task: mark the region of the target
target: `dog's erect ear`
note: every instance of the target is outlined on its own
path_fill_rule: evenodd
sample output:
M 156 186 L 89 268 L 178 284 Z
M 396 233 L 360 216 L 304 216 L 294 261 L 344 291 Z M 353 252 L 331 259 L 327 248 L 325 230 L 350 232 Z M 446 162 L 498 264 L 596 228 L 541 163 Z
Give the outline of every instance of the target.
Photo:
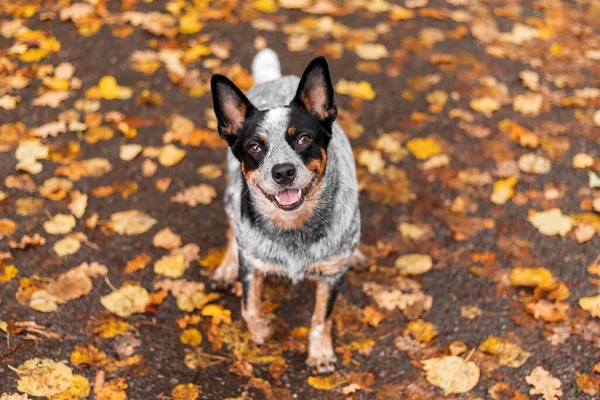
M 316 116 L 322 122 L 330 125 L 337 118 L 337 108 L 334 102 L 334 92 L 330 77 L 328 65 L 324 57 L 316 57 L 308 66 L 304 72 L 299 84 L 295 97 L 292 102 L 293 105 L 302 106 L 310 113 Z
M 215 74 L 211 80 L 211 86 L 214 110 L 218 121 L 218 130 L 221 137 L 228 141 L 230 147 L 237 139 L 237 134 L 247 118 L 251 116 L 256 109 L 237 86 L 231 81 L 223 75 Z

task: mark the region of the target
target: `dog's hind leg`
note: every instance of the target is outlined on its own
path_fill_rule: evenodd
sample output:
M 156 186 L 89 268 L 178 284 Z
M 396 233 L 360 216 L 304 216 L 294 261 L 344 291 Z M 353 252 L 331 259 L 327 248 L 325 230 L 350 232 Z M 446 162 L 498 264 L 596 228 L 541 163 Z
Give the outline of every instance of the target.
M 228 242 L 225 254 L 223 260 L 213 274 L 212 278 L 218 286 L 225 287 L 232 285 L 238 278 L 239 274 L 239 259 L 237 242 L 234 233 L 232 220 L 231 222 L 230 220 L 228 232 L 227 231 Z
M 332 341 L 332 320 L 329 318 L 336 298 L 344 279 L 344 274 L 336 279 L 317 279 L 315 307 L 311 322 L 309 337 L 309 348 L 307 362 L 309 366 L 316 368 L 317 372 L 323 374 L 329 373 L 335 371 L 336 355 L 335 357 Z

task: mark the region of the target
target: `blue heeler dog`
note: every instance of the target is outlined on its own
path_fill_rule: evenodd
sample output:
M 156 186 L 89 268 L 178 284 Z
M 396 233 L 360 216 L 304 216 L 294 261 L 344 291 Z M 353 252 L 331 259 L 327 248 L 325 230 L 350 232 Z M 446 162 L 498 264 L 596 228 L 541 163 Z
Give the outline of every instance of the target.
M 253 63 L 253 72 L 256 84 L 245 96 L 230 80 L 221 75 L 214 75 L 211 81 L 212 93 L 219 133 L 228 143 L 231 150 L 228 154 L 228 182 L 225 194 L 226 210 L 230 220 L 229 244 L 225 258 L 213 277 L 222 284 L 231 284 L 239 275 L 243 288 L 242 315 L 255 342 L 262 345 L 274 331 L 261 311 L 261 294 L 264 276 L 273 274 L 287 277 L 295 282 L 308 278 L 316 280 L 316 303 L 310 329 L 308 363 L 322 373 L 334 371 L 336 359 L 332 345 L 330 316 L 335 299 L 349 266 L 363 257 L 357 250 L 360 234 L 360 219 L 354 159 L 350 144 L 342 129 L 336 122 L 337 110 L 327 62 L 322 56 L 309 63 L 301 79 L 295 76 L 281 77 L 278 58 L 272 50 L 266 49 L 258 53 Z

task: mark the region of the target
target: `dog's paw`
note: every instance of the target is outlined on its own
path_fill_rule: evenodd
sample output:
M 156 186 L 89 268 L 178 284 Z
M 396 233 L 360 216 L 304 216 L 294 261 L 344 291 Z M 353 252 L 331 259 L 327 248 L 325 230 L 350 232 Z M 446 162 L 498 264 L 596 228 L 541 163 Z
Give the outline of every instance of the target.
M 220 289 L 224 289 L 229 287 L 233 285 L 236 281 L 238 279 L 239 267 L 236 263 L 229 262 L 227 263 L 223 263 L 217 267 L 213 274 L 211 278 L 213 282 L 213 287 Z
M 248 328 L 251 334 L 252 339 L 255 344 L 261 345 L 265 343 L 268 339 L 272 337 L 274 330 L 272 326 L 271 321 L 265 318 L 258 318 L 251 321 L 247 321 Z
M 306 363 L 311 367 L 316 369 L 319 374 L 327 374 L 331 373 L 335 370 L 337 358 L 334 354 L 332 349 L 328 349 L 325 351 L 309 351 L 309 355 Z
M 369 266 L 369 260 L 359 248 L 356 248 L 351 257 L 350 262 L 351 267 L 355 270 L 360 271 L 367 269 Z

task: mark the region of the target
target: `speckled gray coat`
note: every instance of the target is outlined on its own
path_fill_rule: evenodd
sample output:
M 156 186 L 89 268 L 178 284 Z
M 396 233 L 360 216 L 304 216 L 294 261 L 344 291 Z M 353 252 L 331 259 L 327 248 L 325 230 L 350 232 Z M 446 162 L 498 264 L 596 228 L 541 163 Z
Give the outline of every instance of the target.
M 285 267 L 287 277 L 295 281 L 311 277 L 306 275 L 305 270 L 311 264 L 338 256 L 345 256 L 350 258 L 359 242 L 360 234 L 360 217 L 358 205 L 358 192 L 353 155 L 349 141 L 339 125 L 333 123 L 333 135 L 327 150 L 327 161 L 326 170 L 322 183 L 322 194 L 314 213 L 302 227 L 285 231 L 266 219 L 259 227 L 243 218 L 240 211 L 242 191 L 244 186 L 239 162 L 229 150 L 228 155 L 228 166 L 229 178 L 225 194 L 226 211 L 234 223 L 235 235 L 241 254 L 257 259 L 266 264 L 277 264 Z M 247 97 L 259 110 L 278 109 L 289 104 L 297 90 L 299 78 L 295 76 L 286 76 L 278 79 L 259 84 L 248 91 Z M 284 141 L 285 129 L 269 133 L 271 139 Z M 266 114 L 272 114 L 285 119 L 287 111 L 281 110 Z M 243 196 L 255 196 L 250 189 Z M 280 126 L 287 127 L 287 121 L 282 120 Z

